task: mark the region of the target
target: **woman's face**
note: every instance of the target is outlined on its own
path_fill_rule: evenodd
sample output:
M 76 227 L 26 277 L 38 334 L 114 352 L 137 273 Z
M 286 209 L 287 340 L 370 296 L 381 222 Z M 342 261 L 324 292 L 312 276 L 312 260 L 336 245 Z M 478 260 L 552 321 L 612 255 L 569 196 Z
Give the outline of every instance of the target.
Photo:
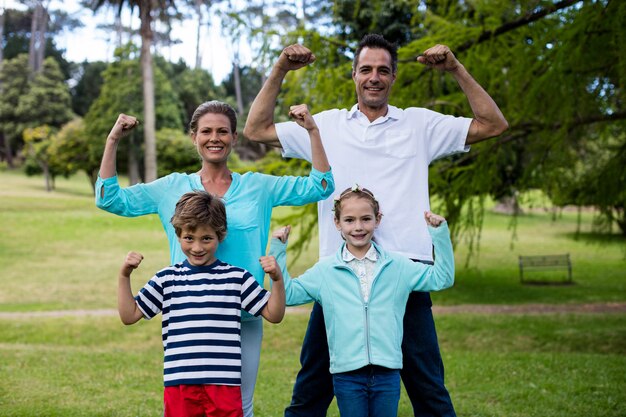
M 225 163 L 237 139 L 237 133 L 231 131 L 229 118 L 226 115 L 217 113 L 207 113 L 198 119 L 197 132 L 191 135 L 193 142 L 199 154 L 204 162 L 213 163 Z

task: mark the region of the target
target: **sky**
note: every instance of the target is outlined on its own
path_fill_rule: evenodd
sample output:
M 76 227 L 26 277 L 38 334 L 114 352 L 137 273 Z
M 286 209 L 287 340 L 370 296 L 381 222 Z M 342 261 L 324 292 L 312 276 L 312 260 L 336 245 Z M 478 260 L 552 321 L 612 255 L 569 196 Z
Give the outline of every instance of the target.
M 84 27 L 75 30 L 55 37 L 56 44 L 59 49 L 65 49 L 65 58 L 69 61 L 77 62 L 88 61 L 111 61 L 113 56 L 113 46 L 108 42 L 109 38 L 114 39 L 115 35 L 96 28 L 98 24 L 114 22 L 116 10 L 104 8 L 94 15 L 91 11 L 81 7 L 78 0 L 49 0 L 49 10 L 61 9 L 66 11 L 69 15 L 82 21 Z M 220 21 L 214 18 L 210 24 L 203 27 L 203 38 L 207 40 L 201 43 L 202 67 L 211 73 L 216 83 L 220 83 L 231 72 L 232 60 L 232 49 L 230 40 L 225 40 L 220 33 Z M 184 22 L 175 23 L 172 33 L 172 37 L 183 42 L 168 48 L 159 49 L 167 60 L 176 61 L 182 58 L 191 67 L 195 67 L 195 42 L 197 26 L 197 22 L 191 19 Z M 122 24 L 138 29 L 139 25 L 138 8 L 133 15 L 127 9 L 122 15 Z M 0 7 L 20 9 L 26 8 L 15 0 L 0 0 Z M 246 43 L 242 42 L 241 62 L 246 65 L 250 60 L 250 53 L 246 48 Z M 137 36 L 136 43 L 141 42 Z

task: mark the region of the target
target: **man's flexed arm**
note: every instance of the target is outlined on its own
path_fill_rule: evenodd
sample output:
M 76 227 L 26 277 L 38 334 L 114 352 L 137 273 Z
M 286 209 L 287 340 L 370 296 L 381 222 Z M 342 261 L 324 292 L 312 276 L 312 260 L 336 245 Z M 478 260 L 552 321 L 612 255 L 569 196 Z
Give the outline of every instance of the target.
M 508 127 L 508 123 L 496 103 L 483 88 L 479 85 L 465 68 L 458 60 L 447 46 L 443 45 L 436 45 L 427 50 L 416 59 L 421 63 L 433 68 L 445 71 L 449 73 L 456 79 L 467 98 L 474 115 L 465 144 L 469 145 L 502 134 Z
M 279 147 L 281 146 L 277 136 L 273 118 L 276 101 L 281 87 L 282 82 L 289 71 L 297 70 L 315 61 L 315 55 L 307 48 L 301 45 L 295 44 L 287 47 L 283 50 L 278 60 L 272 69 L 268 78 L 252 104 L 243 132 L 246 137 L 253 141 L 267 144 L 273 146 Z

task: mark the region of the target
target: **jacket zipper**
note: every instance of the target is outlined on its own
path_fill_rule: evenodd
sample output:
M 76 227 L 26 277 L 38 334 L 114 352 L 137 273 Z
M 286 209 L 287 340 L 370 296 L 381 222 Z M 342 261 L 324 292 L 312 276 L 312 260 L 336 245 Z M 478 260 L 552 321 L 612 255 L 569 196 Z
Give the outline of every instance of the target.
M 370 328 L 369 319 L 369 303 L 364 301 L 364 296 L 360 284 L 359 279 L 351 268 L 347 266 L 343 265 L 338 265 L 339 268 L 346 269 L 352 276 L 356 278 L 363 306 L 365 319 L 365 331 L 366 345 L 365 347 L 368 364 L 372 364 L 371 355 L 371 344 L 369 332 Z M 381 266 L 376 272 L 376 274 L 372 282 L 372 286 L 370 290 L 370 299 L 373 291 L 374 283 L 380 274 L 383 269 L 387 266 L 387 262 L 383 262 Z
M 366 347 L 366 351 L 368 364 L 372 364 L 371 355 L 371 349 L 369 331 L 369 316 L 368 303 L 364 303 L 365 323 L 365 329 Z

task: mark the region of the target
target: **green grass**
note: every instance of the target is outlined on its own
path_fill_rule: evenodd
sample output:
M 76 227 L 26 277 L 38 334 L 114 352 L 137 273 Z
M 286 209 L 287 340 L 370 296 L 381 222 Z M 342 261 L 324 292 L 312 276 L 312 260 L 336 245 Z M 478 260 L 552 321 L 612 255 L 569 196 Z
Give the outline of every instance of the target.
M 624 314 L 478 315 L 475 314 L 439 315 L 436 320 L 446 371 L 446 380 L 459 416 L 625 416 L 626 327 Z M 87 180 L 83 176 L 57 180 L 57 191 L 50 193 L 43 192 L 43 180 L 0 171 L 0 312 L 115 309 L 117 272 L 125 254 L 130 250 L 140 250 L 146 258 L 132 285 L 136 290 L 153 271 L 169 260 L 166 241 L 156 216 L 125 219 L 96 210 Z M 76 317 L 0 317 L 0 416 L 162 416 L 162 351 L 158 319 L 125 328 L 115 316 L 88 315 Z M 479 253 L 466 269 L 467 244 L 462 241 L 456 244 L 457 278 L 455 288 L 433 295 L 436 305 L 619 302 L 626 301 L 626 244 L 621 236 L 598 236 L 591 231 L 591 213 L 584 213 L 581 234 L 576 236 L 576 213 L 565 212 L 554 222 L 551 213 L 536 210 L 517 219 L 516 240 L 510 227 L 511 217 L 487 213 Z M 289 399 L 298 364 L 299 351 L 308 316 L 293 312 L 279 325 L 266 325 L 260 372 L 255 399 L 256 416 L 280 416 Z M 565 253 L 569 252 L 573 258 L 575 286 L 532 286 L 519 284 L 517 254 Z M 308 251 L 292 269 L 297 275 L 316 260 L 317 243 L 313 241 Z M 403 393 L 399 416 L 412 416 L 407 397 Z M 339 416 L 334 404 L 328 416 Z
M 455 402 L 459 416 L 616 416 L 626 414 L 626 396 L 622 391 L 626 366 L 626 329 L 621 315 L 512 316 L 447 315 L 437 318 L 449 389 Z M 131 327 L 123 327 L 115 317 L 81 317 L 75 318 L 0 320 L 3 331 L 0 346 L 0 416 L 56 415 L 61 416 L 159 416 L 162 409 L 161 367 L 162 354 L 158 321 L 141 323 Z M 282 324 L 265 326 L 265 336 L 255 404 L 257 416 L 278 416 L 289 401 L 292 384 L 298 368 L 298 354 L 308 315 L 295 313 L 288 315 Z M 399 416 L 411 416 L 409 400 L 403 394 Z M 334 405 L 328 416 L 338 416 Z

